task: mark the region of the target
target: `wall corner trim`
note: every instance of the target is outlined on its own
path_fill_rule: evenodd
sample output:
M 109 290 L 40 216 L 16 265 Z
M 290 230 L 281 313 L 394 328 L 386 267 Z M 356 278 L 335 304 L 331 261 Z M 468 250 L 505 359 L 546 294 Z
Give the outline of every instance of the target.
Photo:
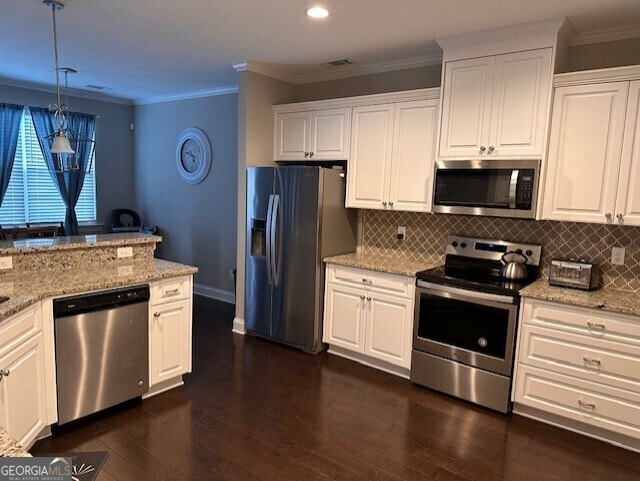
M 194 284 L 194 294 L 218 300 L 226 303 L 235 304 L 235 296 L 233 292 L 223 290 L 200 284 Z
M 239 318 L 235 317 L 233 321 L 233 325 L 232 332 L 242 335 L 246 335 L 245 323 L 244 319 Z

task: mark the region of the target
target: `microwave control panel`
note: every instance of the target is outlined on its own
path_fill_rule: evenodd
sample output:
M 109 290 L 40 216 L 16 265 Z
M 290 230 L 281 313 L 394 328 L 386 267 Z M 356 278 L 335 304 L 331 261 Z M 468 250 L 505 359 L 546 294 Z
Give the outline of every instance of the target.
M 535 171 L 532 169 L 526 169 L 520 171 L 518 179 L 516 198 L 516 209 L 530 210 L 532 206 L 533 193 L 535 177 Z

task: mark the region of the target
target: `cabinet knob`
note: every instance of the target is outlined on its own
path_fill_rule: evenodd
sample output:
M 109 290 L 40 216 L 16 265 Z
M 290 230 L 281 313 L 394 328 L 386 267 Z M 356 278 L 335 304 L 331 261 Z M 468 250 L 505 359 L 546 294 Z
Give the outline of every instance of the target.
M 387 206 L 387 202 L 385 201 L 382 202 L 383 206 L 387 207 L 385 206 Z
M 314 155 L 314 152 L 310 152 L 309 155 L 311 157 L 315 156 Z
M 372 298 L 371 297 L 367 297 L 367 301 L 371 301 Z
M 153 314 L 154 318 L 159 318 L 161 314 L 158 312 L 156 312 Z
M 365 300 L 365 295 L 360 295 L 360 299 L 363 300 Z
M 624 217 L 625 216 L 621 213 L 618 213 L 620 214 L 616 214 L 618 215 L 616 216 L 618 220 L 622 221 Z
M 389 204 L 390 207 L 394 207 L 392 206 L 394 205 L 392 201 L 390 201 Z
M 4 370 L 0 370 L 0 381 L 1 381 L 3 377 L 7 377 L 10 375 L 11 371 L 8 369 L 2 369 Z
M 495 150 L 495 147 L 493 146 L 489 146 L 488 150 L 488 154 L 492 154 Z
M 606 213 L 605 215 L 606 219 L 610 220 L 612 217 L 612 213 Z
M 486 147 L 485 146 L 481 146 L 479 150 L 480 150 L 480 154 L 482 154 L 486 151 Z
M 305 152 L 304 155 L 306 157 L 310 156 L 309 155 L 309 152 Z

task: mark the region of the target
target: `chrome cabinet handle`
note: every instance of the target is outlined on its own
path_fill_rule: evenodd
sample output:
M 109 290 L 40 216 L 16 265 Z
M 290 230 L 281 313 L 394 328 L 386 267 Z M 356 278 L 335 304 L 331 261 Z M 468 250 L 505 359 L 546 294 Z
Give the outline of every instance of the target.
M 594 365 L 601 366 L 601 360 L 597 359 L 593 359 L 586 356 L 583 356 L 583 360 L 585 363 Z
M 600 323 L 596 323 L 589 321 L 587 321 L 587 326 L 590 328 L 602 330 L 605 330 L 606 326 L 604 324 Z
M 165 295 L 170 295 L 175 294 L 179 292 L 179 288 L 175 288 L 175 289 L 165 291 Z
M 495 147 L 493 146 L 489 146 L 488 151 L 489 156 L 491 154 L 495 151 Z
M 577 401 L 580 406 L 584 408 L 594 410 L 596 407 L 595 403 L 591 403 L 580 400 Z
M 480 154 L 482 154 L 486 151 L 486 147 L 485 146 L 481 146 L 480 149 Z

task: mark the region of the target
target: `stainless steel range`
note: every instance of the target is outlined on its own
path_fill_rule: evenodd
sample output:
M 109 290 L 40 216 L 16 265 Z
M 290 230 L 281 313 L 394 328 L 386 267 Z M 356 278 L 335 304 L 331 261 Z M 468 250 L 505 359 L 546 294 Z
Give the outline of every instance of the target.
M 448 236 L 444 266 L 417 273 L 417 281 L 411 375 L 412 382 L 506 413 L 511 409 L 510 394 L 520 290 L 538 277 L 542 246 L 455 236 Z M 505 279 L 517 271 L 522 279 Z

